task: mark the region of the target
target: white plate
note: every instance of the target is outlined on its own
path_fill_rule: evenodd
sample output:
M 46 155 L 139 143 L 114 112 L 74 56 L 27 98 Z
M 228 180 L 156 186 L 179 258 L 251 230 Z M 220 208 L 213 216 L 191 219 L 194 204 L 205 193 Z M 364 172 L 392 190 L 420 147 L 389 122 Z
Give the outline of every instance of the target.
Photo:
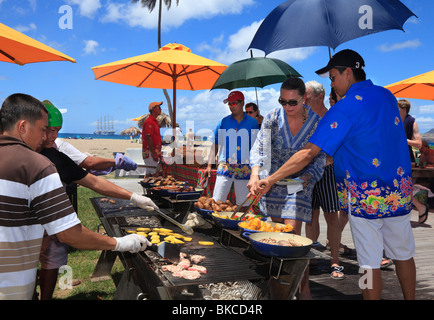
M 304 181 L 300 178 L 296 178 L 292 179 L 284 179 L 277 182 L 275 183 L 278 185 L 296 185 L 304 183 L 302 182 Z

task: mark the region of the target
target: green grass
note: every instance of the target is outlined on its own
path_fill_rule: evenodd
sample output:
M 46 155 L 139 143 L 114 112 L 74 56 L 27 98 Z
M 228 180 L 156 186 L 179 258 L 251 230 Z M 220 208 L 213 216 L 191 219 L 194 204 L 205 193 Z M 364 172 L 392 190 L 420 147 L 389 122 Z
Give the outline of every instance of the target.
M 112 271 L 112 279 L 96 282 L 92 282 L 90 278 L 93 272 L 99 257 L 101 251 L 97 251 L 77 250 L 72 248 L 68 257 L 68 264 L 72 269 L 73 275 L 73 279 L 81 280 L 81 284 L 74 286 L 72 290 L 61 289 L 57 285 L 52 299 L 73 300 L 112 300 L 116 289 L 115 283 L 118 283 L 124 269 L 122 263 L 117 259 Z M 84 226 L 93 231 L 98 231 L 98 227 L 100 225 L 100 221 L 89 199 L 89 198 L 102 196 L 87 188 L 78 187 L 78 216 Z M 101 225 L 99 232 L 103 233 L 104 229 Z M 58 279 L 63 275 L 59 275 Z

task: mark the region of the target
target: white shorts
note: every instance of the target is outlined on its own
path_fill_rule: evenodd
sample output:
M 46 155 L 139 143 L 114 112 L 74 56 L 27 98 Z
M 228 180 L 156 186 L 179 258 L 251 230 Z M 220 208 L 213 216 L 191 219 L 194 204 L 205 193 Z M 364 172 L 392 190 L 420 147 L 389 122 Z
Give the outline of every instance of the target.
M 357 253 L 357 259 L 360 267 L 364 267 L 372 269 L 379 269 L 381 264 L 384 249 L 386 257 L 396 260 L 406 261 L 412 258 L 415 253 L 415 245 L 410 220 L 412 214 L 402 216 L 379 219 L 366 219 L 349 214 L 349 218 L 353 239 Z
M 216 177 L 216 181 L 213 192 L 213 199 L 216 201 L 220 200 L 224 202 L 226 201 L 231 188 L 233 182 L 234 186 L 236 200 L 236 204 L 239 205 L 243 203 L 246 199 L 249 192 L 249 190 L 247 187 L 249 180 L 240 180 L 233 177 L 231 178 L 218 174 Z
M 158 161 L 156 161 L 151 157 L 144 159 L 145 171 L 145 175 L 148 175 L 156 173 L 157 165 L 158 165 Z

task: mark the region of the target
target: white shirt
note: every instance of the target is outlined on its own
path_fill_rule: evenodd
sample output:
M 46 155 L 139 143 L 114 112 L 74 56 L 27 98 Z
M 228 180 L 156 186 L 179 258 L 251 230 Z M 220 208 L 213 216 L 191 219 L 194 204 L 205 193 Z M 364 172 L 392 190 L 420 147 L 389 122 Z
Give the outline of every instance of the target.
M 83 153 L 77 149 L 69 143 L 59 138 L 58 137 L 55 141 L 56 147 L 57 145 L 57 150 L 67 155 L 78 165 L 80 165 L 88 155 L 84 153 Z

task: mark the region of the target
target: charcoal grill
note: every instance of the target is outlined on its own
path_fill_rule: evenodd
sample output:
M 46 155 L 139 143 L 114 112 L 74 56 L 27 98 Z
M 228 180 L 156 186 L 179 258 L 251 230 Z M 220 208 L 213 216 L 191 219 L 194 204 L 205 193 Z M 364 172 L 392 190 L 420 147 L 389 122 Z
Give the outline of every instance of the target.
M 261 294 L 261 287 L 267 274 L 268 263 L 250 258 L 233 249 L 223 246 L 213 235 L 212 231 L 208 234 L 197 232 L 191 235 L 192 241 L 181 244 L 181 252 L 188 254 L 199 254 L 205 256 L 206 260 L 200 264 L 207 268 L 207 273 L 195 280 L 189 280 L 173 276 L 170 272 L 162 270 L 162 266 L 169 263 L 154 252 L 149 250 L 137 254 L 125 253 L 102 252 L 92 277 L 94 281 L 109 277 L 115 258 L 119 256 L 125 268 L 124 272 L 116 291 L 115 299 L 140 299 L 145 297 L 151 299 L 206 299 L 213 296 L 212 289 L 219 286 L 237 287 L 237 298 L 257 299 Z M 128 201 L 109 198 L 90 198 L 91 202 L 108 235 L 117 237 L 125 235 L 129 229 L 140 227 L 163 227 L 172 229 L 175 233 L 183 233 L 180 229 L 168 222 L 160 219 L 154 213 L 138 208 Z M 200 245 L 197 241 L 214 241 L 214 246 Z M 168 216 L 174 213 L 160 207 Z M 240 290 L 244 293 L 239 295 Z M 101 201 L 106 199 L 110 201 Z

